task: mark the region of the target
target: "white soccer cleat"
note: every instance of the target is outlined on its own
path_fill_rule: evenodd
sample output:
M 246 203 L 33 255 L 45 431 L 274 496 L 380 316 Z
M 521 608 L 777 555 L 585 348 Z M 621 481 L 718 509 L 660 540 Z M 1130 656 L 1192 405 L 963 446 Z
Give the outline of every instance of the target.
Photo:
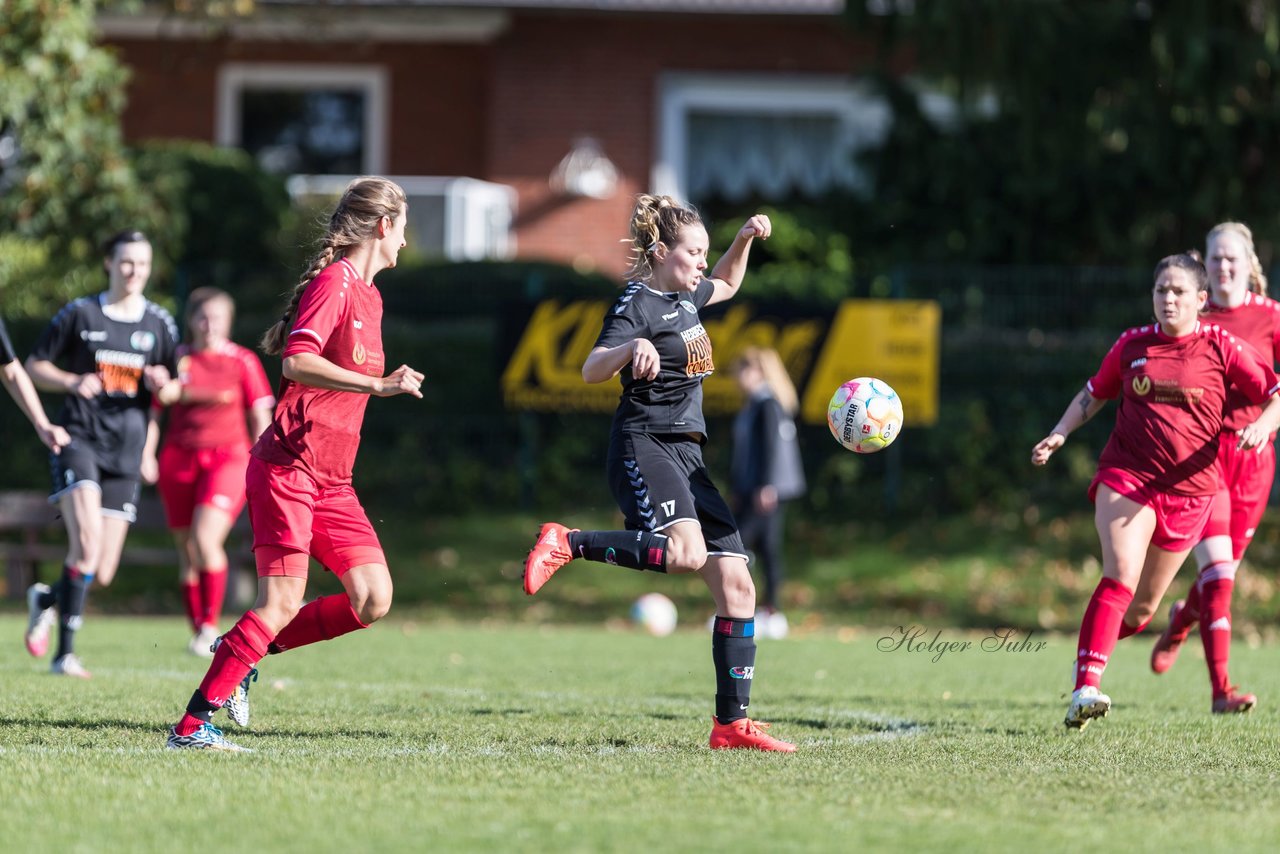
M 27 589 L 27 599 L 29 618 L 24 640 L 27 651 L 34 657 L 42 657 L 48 650 L 50 631 L 56 619 L 53 606 L 42 609 L 39 605 L 39 599 L 45 594 L 49 593 L 51 589 L 47 584 L 35 583 Z
M 225 738 L 221 730 L 209 723 L 204 723 L 192 735 L 182 736 L 177 734 L 176 727 L 170 728 L 166 742 L 166 749 L 201 749 L 228 752 L 253 752 L 251 748 L 246 748 Z
M 235 688 L 223 707 L 232 721 L 240 727 L 248 727 L 250 719 L 250 708 L 248 694 L 252 682 L 256 682 L 258 678 L 258 669 L 253 667 Z M 222 636 L 214 637 L 209 653 L 214 654 L 222 642 Z
M 91 674 L 75 654 L 66 654 L 54 660 L 51 666 L 51 673 L 55 675 L 62 675 L 85 679 L 91 678 Z
M 1097 687 L 1091 686 L 1083 686 L 1072 693 L 1069 707 L 1064 722 L 1066 727 L 1072 729 L 1084 729 L 1092 719 L 1108 716 L 1111 706 L 1111 699 L 1106 695 L 1101 693 Z
M 203 658 L 212 658 L 214 646 L 219 637 L 216 628 L 206 625 L 188 642 L 188 651 L 195 656 Z

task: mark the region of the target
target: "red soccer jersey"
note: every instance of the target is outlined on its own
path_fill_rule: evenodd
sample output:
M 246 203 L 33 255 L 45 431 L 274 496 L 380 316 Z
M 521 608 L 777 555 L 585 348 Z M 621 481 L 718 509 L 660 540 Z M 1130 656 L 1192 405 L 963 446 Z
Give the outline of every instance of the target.
M 299 467 L 310 475 L 321 488 L 349 483 L 358 447 L 363 417 L 369 394 L 323 389 L 283 379 L 272 425 L 259 440 L 251 453 L 263 460 L 278 465 Z M 341 368 L 371 376 L 383 377 L 385 366 L 381 335 L 382 299 L 376 287 L 360 279 L 354 267 L 344 258 L 328 266 L 305 288 L 282 356 L 315 353 Z
M 1115 426 L 1099 460 L 1099 466 L 1126 470 L 1157 490 L 1188 495 L 1214 494 L 1218 487 L 1217 454 L 1219 434 L 1222 428 L 1227 386 L 1233 383 L 1250 403 L 1262 403 L 1278 389 L 1277 376 L 1269 363 L 1251 346 L 1212 324 L 1198 322 L 1194 332 L 1172 339 L 1154 324 L 1125 331 L 1107 354 L 1097 374 L 1087 382 L 1090 393 L 1098 399 L 1121 398 Z
M 170 407 L 165 444 L 188 448 L 202 448 L 235 445 L 248 446 L 250 438 L 246 424 L 246 412 L 256 406 L 273 406 L 274 398 L 262 364 L 252 351 L 231 341 L 202 351 L 193 351 L 188 344 L 180 346 L 177 352 L 177 374 L 184 387 L 182 401 Z
M 1206 322 L 1218 325 L 1236 337 L 1247 341 L 1262 354 L 1263 358 L 1273 365 L 1280 361 L 1280 302 L 1250 292 L 1246 296 L 1244 303 L 1234 309 L 1221 308 L 1209 302 Z M 1250 402 L 1238 389 L 1231 387 L 1227 394 L 1227 413 L 1223 429 L 1233 432 L 1257 420 L 1261 411 L 1260 406 Z

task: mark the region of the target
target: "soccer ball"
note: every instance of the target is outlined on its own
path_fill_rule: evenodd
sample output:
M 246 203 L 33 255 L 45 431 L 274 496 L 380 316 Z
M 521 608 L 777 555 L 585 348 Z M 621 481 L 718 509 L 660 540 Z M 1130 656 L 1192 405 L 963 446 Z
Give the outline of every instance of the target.
M 633 621 L 650 634 L 659 637 L 667 636 L 673 632 L 677 623 L 677 611 L 673 602 L 662 593 L 647 593 L 638 598 L 632 606 L 631 615 Z
M 901 400 L 893 389 L 882 380 L 869 377 L 859 377 L 846 382 L 837 389 L 828 406 L 827 421 L 832 434 L 843 447 L 860 454 L 871 453 L 881 450 L 893 442 L 901 430 L 903 415 Z

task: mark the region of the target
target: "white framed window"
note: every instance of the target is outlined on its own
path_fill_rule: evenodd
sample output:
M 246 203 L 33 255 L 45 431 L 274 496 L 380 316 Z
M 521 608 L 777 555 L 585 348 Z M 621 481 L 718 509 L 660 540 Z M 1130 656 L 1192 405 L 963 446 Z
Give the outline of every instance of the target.
M 221 66 L 218 77 L 217 143 L 249 150 L 267 170 L 284 174 L 365 174 L 386 172 L 389 86 L 385 67 L 374 65 L 234 63 Z
M 768 198 L 797 194 L 816 195 L 834 187 L 855 188 L 866 185 L 852 157 L 858 149 L 876 144 L 887 134 L 891 121 L 890 107 L 868 87 L 842 76 L 671 73 L 663 76 L 659 85 L 656 156 L 651 181 L 655 191 L 694 201 L 713 195 L 733 200 L 754 194 Z

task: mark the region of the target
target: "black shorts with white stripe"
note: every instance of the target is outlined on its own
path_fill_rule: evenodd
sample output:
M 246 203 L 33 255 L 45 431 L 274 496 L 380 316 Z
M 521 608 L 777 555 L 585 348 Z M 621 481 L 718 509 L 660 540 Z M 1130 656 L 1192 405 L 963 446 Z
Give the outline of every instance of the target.
M 699 523 L 709 554 L 747 556 L 731 510 L 706 471 L 699 442 L 685 435 L 634 433 L 615 433 L 611 439 L 607 463 L 607 476 L 616 501 L 625 518 L 627 530 L 661 531 L 681 520 Z

